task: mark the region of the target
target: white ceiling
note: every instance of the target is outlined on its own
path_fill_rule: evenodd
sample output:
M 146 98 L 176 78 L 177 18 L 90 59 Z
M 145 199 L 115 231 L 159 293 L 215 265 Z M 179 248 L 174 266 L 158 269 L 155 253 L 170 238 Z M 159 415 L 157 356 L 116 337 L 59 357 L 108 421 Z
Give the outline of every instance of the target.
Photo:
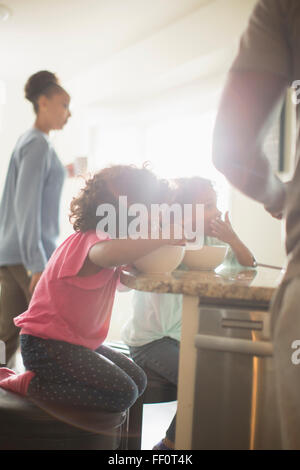
M 156 95 L 173 90 L 175 94 L 179 94 L 179 88 L 185 88 L 190 85 L 198 85 L 198 94 L 206 95 L 212 87 L 212 82 L 218 80 L 213 85 L 214 89 L 221 87 L 228 69 L 236 53 L 240 36 L 246 25 L 251 11 L 256 0 L 213 0 L 204 3 L 199 1 L 197 8 L 145 36 L 90 67 L 82 70 L 79 74 L 67 83 L 68 89 L 78 102 L 85 103 L 97 103 L 101 106 L 139 106 L 142 100 L 152 99 Z M 164 0 L 160 0 L 157 5 L 163 4 Z
M 22 80 L 37 70 L 46 69 L 56 71 L 63 81 L 69 79 L 86 68 L 106 60 L 114 54 L 144 39 L 170 24 L 198 9 L 202 6 L 215 0 L 4 0 L 3 2 L 12 12 L 11 18 L 5 22 L 0 22 L 0 49 L 1 65 L 0 78 L 7 80 L 18 78 Z
M 119 105 L 129 106 L 163 92 L 198 82 L 201 93 L 206 94 L 207 90 L 203 84 L 218 76 L 224 75 L 234 56 L 240 35 L 246 25 L 250 13 L 256 0 L 1 0 L 13 13 L 8 21 L 0 23 L 0 82 L 4 81 L 12 99 L 14 95 L 23 100 L 23 85 L 29 76 L 38 70 L 47 69 L 56 73 L 72 96 L 72 103 L 82 104 Z

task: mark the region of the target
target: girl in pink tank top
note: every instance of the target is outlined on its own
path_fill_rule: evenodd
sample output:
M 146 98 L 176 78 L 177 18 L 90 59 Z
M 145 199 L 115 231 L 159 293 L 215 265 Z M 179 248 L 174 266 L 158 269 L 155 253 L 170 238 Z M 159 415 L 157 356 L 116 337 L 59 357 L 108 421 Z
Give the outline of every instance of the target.
M 21 330 L 21 351 L 26 372 L 18 375 L 6 368 L 0 369 L 0 387 L 27 396 L 36 403 L 51 411 L 58 405 L 119 412 L 128 409 L 143 392 L 146 386 L 146 377 L 142 369 L 125 356 L 103 345 L 108 331 L 115 294 L 122 266 L 129 264 L 164 244 L 179 244 L 179 240 L 142 238 L 134 239 L 128 235 L 133 216 L 128 215 L 127 208 L 143 206 L 150 215 L 150 205 L 165 203 L 169 197 L 169 187 L 165 181 L 160 180 L 146 168 L 117 165 L 103 169 L 88 180 L 77 198 L 72 200 L 70 220 L 75 232 L 63 242 L 52 255 L 35 289 L 28 310 L 15 319 L 15 323 Z

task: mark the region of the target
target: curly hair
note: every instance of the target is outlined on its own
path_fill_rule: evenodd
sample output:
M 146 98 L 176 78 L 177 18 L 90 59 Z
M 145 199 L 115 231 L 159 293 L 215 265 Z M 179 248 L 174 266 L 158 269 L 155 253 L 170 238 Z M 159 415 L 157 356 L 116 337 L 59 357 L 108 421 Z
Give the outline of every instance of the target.
M 210 180 L 197 176 L 192 177 L 178 178 L 173 180 L 173 201 L 182 205 L 185 204 L 193 204 L 197 200 L 204 199 L 208 191 L 215 191 L 214 184 Z
M 95 230 L 99 221 L 99 216 L 97 216 L 97 209 L 100 204 L 112 204 L 115 208 L 118 217 L 118 205 L 120 196 L 127 196 L 128 204 L 138 203 L 143 204 L 148 207 L 152 204 L 159 204 L 168 201 L 170 191 L 168 182 L 162 179 L 158 179 L 151 171 L 144 167 L 138 168 L 132 165 L 113 165 L 99 171 L 92 177 L 86 181 L 85 187 L 81 189 L 78 197 L 73 198 L 70 207 L 71 212 L 69 218 L 75 231 L 86 232 L 90 230 Z

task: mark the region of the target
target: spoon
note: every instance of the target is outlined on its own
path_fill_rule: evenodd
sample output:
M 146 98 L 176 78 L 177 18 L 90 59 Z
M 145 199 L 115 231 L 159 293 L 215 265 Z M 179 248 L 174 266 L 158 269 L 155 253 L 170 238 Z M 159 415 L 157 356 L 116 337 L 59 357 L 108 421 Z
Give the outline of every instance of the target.
M 286 268 L 271 265 L 260 263 L 256 263 L 257 268 L 258 267 L 262 267 L 274 269 L 280 270 L 280 271 L 285 269 Z

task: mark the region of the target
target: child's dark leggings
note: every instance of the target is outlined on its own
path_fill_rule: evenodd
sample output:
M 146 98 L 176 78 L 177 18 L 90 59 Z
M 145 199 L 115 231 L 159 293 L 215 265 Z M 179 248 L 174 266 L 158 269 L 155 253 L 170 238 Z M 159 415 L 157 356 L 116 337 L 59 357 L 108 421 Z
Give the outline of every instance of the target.
M 124 355 L 113 350 L 103 345 L 94 351 L 82 346 L 76 345 L 61 341 L 44 339 L 29 335 L 21 335 L 21 351 L 25 368 L 36 374 L 31 381 L 28 388 L 27 395 L 31 397 L 58 402 L 58 403 L 114 412 L 120 412 L 129 408 L 143 392 L 146 386 L 146 376 L 142 369 Z

